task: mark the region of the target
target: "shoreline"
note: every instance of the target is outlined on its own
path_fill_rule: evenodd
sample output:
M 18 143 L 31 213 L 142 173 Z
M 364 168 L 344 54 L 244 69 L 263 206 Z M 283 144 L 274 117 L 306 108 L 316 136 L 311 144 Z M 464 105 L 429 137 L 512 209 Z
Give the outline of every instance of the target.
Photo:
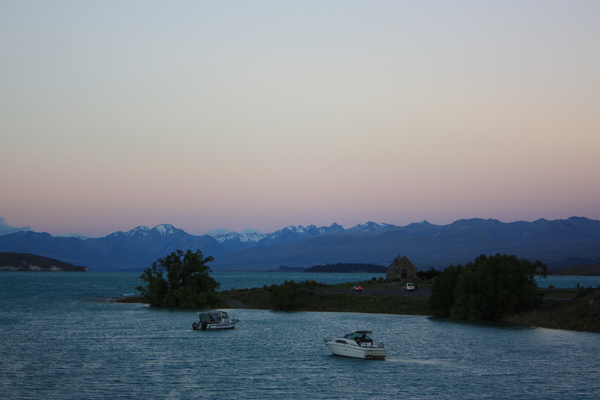
M 432 316 L 429 307 L 429 298 L 431 294 L 431 286 L 426 284 L 414 291 L 406 291 L 401 284 L 357 282 L 364 287 L 364 292 L 351 292 L 349 288 L 351 284 L 323 285 L 309 285 L 305 281 L 307 300 L 295 307 L 292 311 L 321 312 L 337 312 Z M 538 310 L 532 310 L 505 317 L 499 321 L 522 326 L 596 333 L 600 333 L 600 289 L 566 289 L 540 288 L 540 292 L 544 297 L 544 306 Z M 216 293 L 216 301 L 207 306 L 207 309 L 273 309 L 270 290 L 259 288 L 226 290 Z M 138 303 L 147 304 L 141 296 L 127 296 L 111 300 L 118 303 Z

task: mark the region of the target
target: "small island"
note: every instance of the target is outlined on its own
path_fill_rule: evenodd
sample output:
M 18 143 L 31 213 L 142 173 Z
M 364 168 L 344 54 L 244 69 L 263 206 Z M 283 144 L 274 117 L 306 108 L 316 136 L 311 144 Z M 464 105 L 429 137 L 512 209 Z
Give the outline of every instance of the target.
M 84 266 L 77 266 L 61 261 L 46 257 L 26 253 L 0 252 L 0 271 L 68 271 L 87 272 L 88 268 Z
M 309 268 L 307 268 L 305 272 L 318 273 L 386 273 L 387 267 L 380 265 L 368 263 L 336 263 L 338 264 L 315 265 Z

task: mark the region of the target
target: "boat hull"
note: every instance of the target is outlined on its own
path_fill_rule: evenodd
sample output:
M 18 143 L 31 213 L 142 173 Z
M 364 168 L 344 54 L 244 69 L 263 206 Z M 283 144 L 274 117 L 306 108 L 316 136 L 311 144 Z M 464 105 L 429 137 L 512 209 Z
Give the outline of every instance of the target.
M 339 356 L 363 359 L 385 359 L 386 355 L 386 350 L 382 347 L 362 347 L 350 345 L 341 344 L 331 341 L 326 343 L 333 354 Z
M 234 329 L 237 322 L 236 320 L 235 322 L 219 323 L 194 323 L 192 326 L 194 330 L 217 330 L 230 329 Z
M 209 324 L 204 328 L 202 329 L 207 330 L 213 330 L 230 329 L 234 329 L 235 327 L 235 323 L 229 323 L 225 324 Z

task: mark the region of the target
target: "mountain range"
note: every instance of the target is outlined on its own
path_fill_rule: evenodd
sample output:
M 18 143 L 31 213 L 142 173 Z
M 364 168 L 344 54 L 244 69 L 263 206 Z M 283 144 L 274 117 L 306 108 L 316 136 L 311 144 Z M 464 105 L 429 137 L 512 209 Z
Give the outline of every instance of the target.
M 600 261 L 600 221 L 579 217 L 573 217 L 566 219 L 552 220 L 540 219 L 533 222 L 521 221 L 506 223 L 493 219 L 462 219 L 446 225 L 434 225 L 425 221 L 404 226 L 369 222 L 346 229 L 335 223 L 330 226 L 290 226 L 268 234 L 230 232 L 215 236 L 190 234 L 169 224 L 158 225 L 153 228 L 139 226 L 127 232 L 119 231 L 100 238 L 72 237 L 56 237 L 46 233 L 23 231 L 0 236 L 0 252 L 28 253 L 56 259 L 76 265 L 87 266 L 91 270 L 143 270 L 157 260 L 176 250 L 201 250 L 205 256 L 212 256 L 216 260 L 208 265 L 214 270 L 274 270 L 283 266 L 307 268 L 316 265 L 343 263 L 369 263 L 388 266 L 397 255 L 406 255 L 418 269 L 438 268 L 442 269 L 450 265 L 464 264 L 483 254 L 489 255 L 498 253 L 511 254 L 534 261 L 540 260 L 552 268 Z

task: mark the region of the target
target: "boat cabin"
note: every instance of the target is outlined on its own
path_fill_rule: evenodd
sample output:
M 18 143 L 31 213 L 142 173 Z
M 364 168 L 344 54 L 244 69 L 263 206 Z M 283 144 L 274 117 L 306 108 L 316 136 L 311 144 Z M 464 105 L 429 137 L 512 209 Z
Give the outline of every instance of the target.
M 212 312 L 204 312 L 198 313 L 199 319 L 201 323 L 217 323 L 229 318 L 227 312 L 223 311 L 214 311 Z
M 372 345 L 373 341 L 372 339 L 369 335 L 373 332 L 367 331 L 355 331 L 357 332 L 350 333 L 343 336 L 344 338 L 354 340 L 359 346 L 363 343 L 371 343 Z

